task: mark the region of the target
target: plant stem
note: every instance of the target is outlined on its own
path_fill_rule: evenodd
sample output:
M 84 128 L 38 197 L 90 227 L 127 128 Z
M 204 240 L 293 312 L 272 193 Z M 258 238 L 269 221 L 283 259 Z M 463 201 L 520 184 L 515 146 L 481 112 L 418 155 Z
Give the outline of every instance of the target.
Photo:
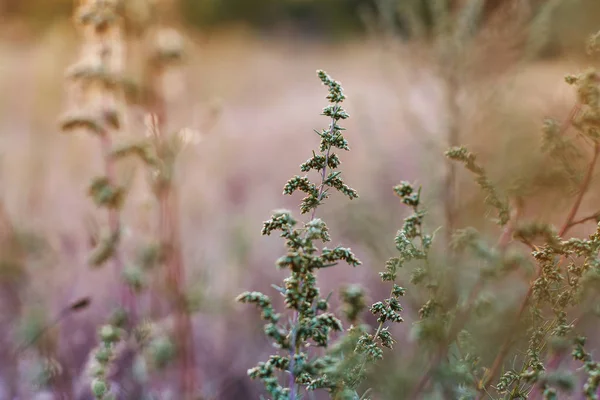
M 566 220 L 558 234 L 561 238 L 572 226 L 574 226 L 573 222 L 576 215 L 582 202 L 583 198 L 585 194 L 589 188 L 593 175 L 594 170 L 600 153 L 600 145 L 597 141 L 594 145 L 594 150 L 592 159 L 589 165 L 582 183 L 581 188 L 571 209 Z
M 570 228 L 577 225 L 582 224 L 586 222 L 594 220 L 595 221 L 597 221 L 600 217 L 600 211 L 588 216 L 574 221 L 569 224 L 569 228 Z
M 319 189 L 318 200 L 321 202 L 324 191 L 324 183 L 326 178 L 327 168 L 329 160 L 331 147 L 329 146 L 327 149 L 325 159 L 325 164 L 321 174 L 321 183 Z M 335 119 L 332 118 L 330 125 L 330 134 L 333 134 L 335 123 Z M 311 216 L 311 220 L 315 219 L 316 211 L 316 206 L 312 212 Z M 338 105 L 336 104 L 335 108 L 337 109 Z
M 160 161 L 159 179 L 155 187 L 155 195 L 158 201 L 159 237 L 163 253 L 163 264 L 166 276 L 166 287 L 171 309 L 175 320 L 174 332 L 177 348 L 177 362 L 179 377 L 179 390 L 184 400 L 192 400 L 201 386 L 196 373 L 196 362 L 193 326 L 185 290 L 185 267 L 181 235 L 179 191 L 174 181 L 178 149 L 174 149 L 169 137 L 165 135 L 168 115 L 168 101 L 165 95 L 167 86 L 166 75 L 167 69 L 171 67 L 170 60 L 162 54 L 164 50 L 158 42 L 152 50 L 146 65 L 145 78 L 149 93 L 146 106 L 153 115 L 152 125 L 155 150 Z M 162 0 L 155 5 L 158 18 L 156 23 L 158 30 L 162 29 L 163 20 L 173 17 L 174 9 L 171 2 Z
M 180 386 L 185 400 L 192 398 L 196 389 L 194 344 L 193 343 L 193 330 L 184 289 L 184 267 L 178 218 L 179 218 L 179 207 L 177 193 L 172 184 L 168 183 L 158 193 L 160 212 L 160 226 L 161 240 L 166 250 L 165 261 L 167 276 L 167 284 L 175 310 L 175 333 L 178 340 L 178 355 L 180 371 Z
M 120 103 L 120 93 L 115 89 L 106 88 L 101 90 L 98 95 L 98 111 L 102 127 L 99 137 L 104 164 L 105 175 L 110 187 L 118 188 L 116 161 L 112 156 L 113 144 L 112 134 L 118 133 L 119 126 L 109 126 L 108 119 L 116 118 L 113 114 L 117 112 L 113 107 Z M 122 28 L 116 21 L 106 32 L 100 32 L 93 26 L 84 27 L 88 32 L 89 47 L 95 51 L 94 42 L 98 41 L 97 51 L 103 70 L 109 74 L 122 74 L 122 61 L 123 54 L 120 50 L 123 45 Z M 136 319 L 136 307 L 135 296 L 131 288 L 123 280 L 121 276 L 124 269 L 119 239 L 115 245 L 112 261 L 120 287 L 120 304 L 128 313 L 128 324 L 130 328 Z M 121 231 L 121 218 L 119 209 L 111 207 L 108 211 L 108 223 L 110 234 L 120 237 Z M 122 124 L 123 113 L 119 112 L 116 117 Z M 83 1 L 82 8 L 87 3 Z
M 112 140 L 108 131 L 104 130 L 100 138 L 102 150 L 104 156 L 105 174 L 109 184 L 112 187 L 118 187 L 116 175 L 116 168 L 115 161 L 111 155 L 112 147 Z M 120 282 L 120 302 L 122 306 L 128 313 L 128 325 L 132 326 L 137 317 L 136 312 L 135 296 L 131 288 L 124 282 Z M 108 224 L 111 235 L 120 235 L 121 227 L 121 219 L 119 210 L 111 207 L 108 211 Z M 115 249 L 112 261 L 118 277 L 123 273 L 124 265 L 119 247 L 116 243 L 117 248 Z
M 297 343 L 297 329 L 299 313 L 298 311 L 294 311 L 292 336 L 290 346 L 290 361 L 289 370 L 290 374 L 289 378 L 288 385 L 290 389 L 290 400 L 296 400 L 296 388 L 294 368 L 295 368 L 295 357 L 297 353 L 298 349 Z
M 296 389 L 294 367 L 295 369 L 295 358 L 299 350 L 299 346 L 297 343 L 297 338 L 298 322 L 300 315 L 299 311 L 295 309 L 293 317 L 292 338 L 290 352 L 289 377 L 288 384 L 290 391 L 290 400 L 296 400 Z M 321 173 L 321 182 L 319 187 L 318 200 L 320 202 L 323 196 L 325 187 L 324 183 L 327 175 L 327 169 L 331 150 L 331 146 L 328 146 L 325 157 L 325 163 Z M 335 118 L 332 118 L 329 128 L 329 134 L 332 135 L 335 127 Z M 316 213 L 316 207 L 312 210 L 310 221 L 314 220 Z M 300 289 L 302 288 L 303 282 L 300 282 Z M 337 111 L 338 104 L 337 102 L 335 108 Z
M 457 99 L 459 88 L 458 77 L 454 67 L 442 74 L 446 84 L 446 101 L 448 109 L 448 116 L 449 120 L 448 125 L 447 140 L 447 144 L 450 149 L 459 145 L 459 133 L 458 120 L 460 113 L 460 108 Z M 447 160 L 447 168 L 444 186 L 445 240 L 448 247 L 450 243 L 452 235 L 456 227 L 456 199 L 457 181 L 456 164 L 451 160 Z

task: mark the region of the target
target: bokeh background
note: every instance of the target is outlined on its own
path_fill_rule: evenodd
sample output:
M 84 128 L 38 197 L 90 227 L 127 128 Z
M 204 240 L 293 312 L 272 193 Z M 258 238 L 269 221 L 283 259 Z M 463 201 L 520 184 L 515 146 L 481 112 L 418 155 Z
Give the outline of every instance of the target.
M 275 208 L 295 208 L 301 198 L 282 196 L 283 183 L 296 173 L 318 143 L 313 130 L 325 127 L 329 121 L 320 115 L 326 94 L 314 72 L 322 68 L 342 83 L 348 98 L 345 106 L 351 117 L 345 124 L 352 151 L 342 156 L 342 167 L 348 184 L 358 190 L 361 199 L 352 202 L 334 195 L 318 214 L 329 223 L 334 241 L 350 246 L 365 264 L 357 269 L 338 267 L 319 275 L 325 290 L 356 282 L 366 286 L 371 299 L 378 299 L 389 290 L 379 284 L 378 272 L 395 252 L 393 238 L 406 212 L 390 189 L 402 179 L 420 183 L 430 212 L 428 225 L 433 229 L 444 225 L 444 182 L 447 165 L 443 155 L 452 131 L 479 156 L 494 181 L 506 192 L 518 191 L 525 199 L 524 215 L 560 223 L 571 198 L 560 173 L 547 167 L 548 159 L 540 150 L 544 118 L 566 119 L 576 96 L 562 78 L 599 62 L 585 54 L 585 39 L 600 28 L 600 4 L 595 0 L 562 1 L 520 0 L 488 0 L 458 40 L 438 25 L 427 0 L 164 0 L 161 23 L 177 30 L 184 37 L 185 59 L 168 84 L 168 129 L 188 129 L 200 139 L 189 142 L 177 163 L 176 183 L 181 195 L 181 222 L 187 279 L 186 285 L 196 310 L 193 315 L 198 373 L 207 399 L 257 399 L 262 387 L 248 378 L 245 371 L 272 353 L 256 311 L 233 301 L 244 290 L 274 291 L 269 286 L 285 276 L 273 264 L 284 249 L 281 239 L 260 236 L 261 225 Z M 96 344 L 96 330 L 114 304 L 116 278 L 110 268 L 92 269 L 86 264 L 93 238 L 106 219 L 86 195 L 88 181 L 102 170 L 101 156 L 93 136 L 61 134 L 57 122 L 67 103 L 64 70 L 76 60 L 81 42 L 71 20 L 74 4 L 72 0 L 0 0 L 0 195 L 3 239 L 14 236 L 26 254 L 19 254 L 23 273 L 2 275 L 0 331 L 18 343 L 31 337 L 73 301 L 86 295 L 93 299 L 89 308 L 65 318 L 47 334 L 55 345 L 52 359 L 32 349 L 20 357 L 18 378 L 9 374 L 5 360 L 0 359 L 0 399 L 7 399 L 5 388 L 17 378 L 22 400 L 51 395 L 47 385 L 55 375 L 66 374 L 77 387 L 91 348 Z M 141 166 L 131 162 L 122 167 L 121 178 L 132 186 L 124 209 L 124 249 L 131 254 L 156 230 L 156 207 Z M 380 378 L 381 398 L 401 398 L 402 388 L 424 363 L 412 364 L 411 331 L 421 297 L 408 288 L 405 323 L 396 330 L 402 341 L 387 357 L 387 370 L 404 372 L 401 378 Z M 455 227 L 475 226 L 493 239 L 498 233 L 470 176 L 459 169 Z M 141 63 L 135 51 L 142 38 L 136 23 L 143 24 L 143 0 L 132 0 L 126 67 L 134 77 Z M 144 135 L 143 110 L 131 105 L 125 135 Z M 527 286 L 524 277 L 514 277 L 504 306 L 518 303 Z M 595 211 L 596 190 L 583 203 L 582 213 Z M 17 244 L 3 245 L 3 257 L 10 258 Z M 468 1 L 449 1 L 450 9 L 456 11 Z M 582 226 L 578 233 L 587 234 L 594 227 Z

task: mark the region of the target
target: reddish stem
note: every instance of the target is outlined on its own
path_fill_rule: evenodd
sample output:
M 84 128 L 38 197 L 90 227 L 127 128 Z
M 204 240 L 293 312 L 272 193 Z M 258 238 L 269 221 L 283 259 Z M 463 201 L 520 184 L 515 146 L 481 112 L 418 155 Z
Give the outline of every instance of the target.
M 120 305 L 128 312 L 129 324 L 132 325 L 136 319 L 136 309 L 135 296 L 132 290 L 127 283 L 121 281 L 120 278 L 124 268 L 124 264 L 121 255 L 117 242 L 112 260 L 116 274 L 120 282 Z M 110 186 L 115 188 L 118 186 L 115 159 L 111 156 L 112 146 L 112 140 L 108 131 L 105 128 L 100 136 L 101 147 L 104 157 L 104 164 L 106 177 Z M 108 208 L 108 224 L 111 235 L 120 235 L 121 225 L 120 211 L 116 208 Z
M 567 219 L 560 230 L 558 235 L 561 237 L 574 225 L 573 222 L 581 204 L 584 196 L 588 189 L 590 185 L 597 160 L 600 153 L 600 145 L 597 141 L 594 146 L 594 151 L 592 159 L 589 165 L 587 170 L 579 192 L 574 204 L 569 213 Z
M 559 233 L 561 237 L 573 226 L 576 225 L 574 219 L 581 204 L 584 196 L 590 185 L 595 167 L 600 153 L 600 143 L 595 142 L 593 157 L 589 165 L 582 183 L 582 187 L 577 197 L 575 202 L 568 215 L 567 219 L 563 225 Z M 548 364 L 547 370 L 552 371 L 558 367 L 565 353 L 555 353 L 551 358 Z M 541 388 L 539 384 L 535 385 L 529 396 L 532 399 L 536 399 L 541 393 Z M 580 221 L 587 221 L 586 217 Z
M 180 214 L 178 192 L 173 184 L 171 174 L 162 172 L 158 184 L 156 194 L 159 204 L 159 226 L 161 243 L 164 253 L 164 264 L 166 268 L 166 281 L 168 293 L 175 313 L 175 336 L 177 340 L 177 350 L 180 373 L 180 389 L 184 400 L 192 400 L 199 385 L 196 379 L 193 329 L 187 299 L 185 293 L 185 271 L 182 250 L 181 231 L 179 223 Z M 163 136 L 166 114 L 166 104 L 161 88 L 163 68 L 158 68 L 152 73 L 153 89 L 151 105 L 156 118 L 153 125 L 156 149 L 159 158 L 162 162 L 162 168 L 173 169 L 175 160 L 167 138 Z
M 162 242 L 165 250 L 165 261 L 167 277 L 167 287 L 175 309 L 175 332 L 177 340 L 179 365 L 181 370 L 180 381 L 181 389 L 185 400 L 192 399 L 196 388 L 194 347 L 193 342 L 193 330 L 186 297 L 183 289 L 185 280 L 184 271 L 184 265 L 181 244 L 179 221 L 179 206 L 176 190 L 169 182 L 163 186 L 158 195 L 160 210 L 160 229 Z

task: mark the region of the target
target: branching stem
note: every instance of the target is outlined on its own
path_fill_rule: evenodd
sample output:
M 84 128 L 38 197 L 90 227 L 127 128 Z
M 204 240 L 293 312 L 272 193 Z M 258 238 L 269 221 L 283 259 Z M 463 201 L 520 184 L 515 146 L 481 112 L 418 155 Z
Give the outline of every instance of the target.
M 296 400 L 297 393 L 296 392 L 296 386 L 295 381 L 296 377 L 294 372 L 295 366 L 295 359 L 299 349 L 297 342 L 297 334 L 299 318 L 299 311 L 295 309 L 293 317 L 292 340 L 291 342 L 289 371 L 290 375 L 288 385 L 290 389 L 290 400 Z M 327 169 L 330 156 L 331 146 L 328 146 L 326 151 L 324 167 L 321 172 L 321 181 L 317 198 L 319 203 L 321 202 L 324 194 L 325 186 L 325 182 L 327 174 Z M 336 119 L 332 118 L 329 128 L 329 134 L 333 135 L 335 128 Z M 310 221 L 314 220 L 317 208 L 316 207 L 312 210 Z M 334 114 L 339 106 L 336 102 Z M 300 282 L 300 288 L 302 288 L 303 282 Z

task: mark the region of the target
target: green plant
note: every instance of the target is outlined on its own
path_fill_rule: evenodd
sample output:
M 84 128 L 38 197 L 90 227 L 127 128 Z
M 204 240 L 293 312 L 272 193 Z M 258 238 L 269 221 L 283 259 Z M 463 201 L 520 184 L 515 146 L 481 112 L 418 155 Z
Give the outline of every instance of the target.
M 352 266 L 357 266 L 361 263 L 348 248 L 340 247 L 319 249 L 317 243 L 331 241 L 326 223 L 315 217 L 317 208 L 330 195 L 329 190 L 334 189 L 353 199 L 358 197 L 356 191 L 345 184 L 341 177 L 341 172 L 336 171 L 341 162 L 334 149 L 349 150 L 348 143 L 343 135 L 339 121 L 349 117 L 341 105 L 345 98 L 340 84 L 332 79 L 323 71 L 318 71 L 319 78 L 329 89 L 328 99 L 330 103 L 323 111 L 323 115 L 330 118 L 329 128 L 314 132 L 321 138 L 319 153 L 314 152 L 312 157 L 300 166 L 303 172 L 319 171 L 320 180 L 318 184 L 311 182 L 307 176 L 296 176 L 289 180 L 284 188 L 284 194 L 291 195 L 298 189 L 307 195 L 301 202 L 300 209 L 302 214 L 311 213 L 311 219 L 300 227 L 290 212 L 286 210 L 276 211 L 270 220 L 264 223 L 262 234 L 269 235 L 275 231 L 281 231 L 281 235 L 286 241 L 287 253 L 277 261 L 278 268 L 289 269 L 290 276 L 285 279 L 283 287 L 274 286 L 284 298 L 285 306 L 293 314 L 289 322 L 282 321 L 284 315 L 276 312 L 270 298 L 260 292 L 245 292 L 238 297 L 238 301 L 254 304 L 262 310 L 262 317 L 266 322 L 265 333 L 282 351 L 249 371 L 250 377 L 261 379 L 274 399 L 296 399 L 300 394 L 300 388 L 313 389 L 330 386 L 322 373 L 332 361 L 323 357 L 310 357 L 306 347 L 311 342 L 318 347 L 328 347 L 332 332 L 342 331 L 342 323 L 333 313 L 329 312 L 328 297 L 322 297 L 318 287 L 316 274 L 318 270 L 331 267 L 343 260 Z M 287 384 L 280 385 L 276 370 L 289 372 Z
M 425 212 L 421 210 L 421 191 L 404 182 L 393 190 L 412 211 L 394 240 L 400 255 L 387 261 L 385 272 L 380 273 L 382 281 L 392 283 L 389 297 L 372 305 L 370 311 L 379 323 L 373 334 L 367 325 L 360 323 L 360 315 L 365 306 L 364 294 L 360 286 L 345 287 L 341 294 L 345 315 L 352 325 L 344 334 L 341 320 L 328 309 L 330 296 L 322 297 L 317 282 L 317 271 L 336 265 L 341 260 L 354 267 L 362 264 L 347 247 L 319 248 L 316 243 L 331 241 L 327 227 L 321 219 L 315 217 L 317 208 L 333 188 L 352 199 L 358 198 L 357 192 L 345 184 L 337 170 L 341 161 L 333 149 L 350 150 L 338 122 L 349 117 L 341 105 L 345 97 L 339 83 L 333 80 L 324 71 L 318 71 L 318 76 L 329 89 L 328 99 L 330 103 L 322 113 L 332 119 L 328 128 L 316 132 L 321 139 L 319 150 L 299 168 L 304 172 L 315 170 L 321 175 L 319 184 L 311 182 L 307 176 L 295 176 L 284 186 L 284 194 L 290 195 L 298 189 L 306 194 L 300 205 L 301 214 L 311 213 L 310 220 L 298 227 L 298 222 L 287 209 L 278 211 L 264 225 L 262 232 L 265 236 L 279 230 L 286 243 L 287 253 L 276 261 L 278 268 L 288 269 L 290 276 L 284 280 L 283 287 L 272 285 L 284 299 L 285 307 L 292 315 L 286 323 L 284 314 L 276 312 L 272 298 L 260 292 L 245 292 L 238 297 L 239 302 L 255 304 L 262 311 L 261 318 L 267 322 L 263 330 L 279 351 L 249 371 L 250 377 L 262 380 L 273 399 L 302 399 L 304 391 L 326 389 L 334 399 L 366 399 L 369 391 L 360 396 L 358 391 L 367 378 L 369 368 L 374 362 L 383 358 L 383 348 L 392 348 L 394 343 L 389 324 L 402 322 L 400 298 L 405 295 L 405 289 L 396 283 L 399 268 L 413 260 L 426 261 L 433 237 L 424 233 L 422 227 Z M 279 372 L 288 373 L 286 384 L 281 383 Z M 310 351 L 313 346 L 327 348 L 324 352 Z M 332 335 L 338 331 L 337 341 Z

